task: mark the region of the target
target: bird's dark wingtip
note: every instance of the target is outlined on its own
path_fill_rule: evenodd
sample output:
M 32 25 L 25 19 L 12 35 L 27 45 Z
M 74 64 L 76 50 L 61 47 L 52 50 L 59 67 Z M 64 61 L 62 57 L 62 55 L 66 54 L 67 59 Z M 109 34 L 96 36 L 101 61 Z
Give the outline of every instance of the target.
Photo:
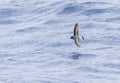
M 78 23 L 74 24 L 77 25 L 78 25 Z

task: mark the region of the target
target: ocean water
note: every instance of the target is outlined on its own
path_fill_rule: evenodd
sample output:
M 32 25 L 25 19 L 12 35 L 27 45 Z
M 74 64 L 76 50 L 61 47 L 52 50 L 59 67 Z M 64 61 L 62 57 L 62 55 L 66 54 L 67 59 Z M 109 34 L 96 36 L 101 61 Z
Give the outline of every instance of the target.
M 120 0 L 0 0 L 0 83 L 120 83 Z M 74 41 L 69 38 L 73 35 L 74 24 L 78 22 L 79 24 L 79 34 L 83 35 L 86 39 L 81 41 L 81 47 L 79 48 L 75 45 Z

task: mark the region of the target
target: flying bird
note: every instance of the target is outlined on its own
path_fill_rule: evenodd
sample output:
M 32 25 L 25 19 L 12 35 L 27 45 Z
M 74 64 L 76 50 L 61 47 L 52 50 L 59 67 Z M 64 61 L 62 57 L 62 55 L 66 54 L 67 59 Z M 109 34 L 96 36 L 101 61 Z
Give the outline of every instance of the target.
M 74 39 L 75 44 L 79 47 L 80 47 L 80 43 L 79 32 L 78 23 L 76 23 L 74 27 L 74 33 L 72 37 L 71 35 L 71 39 Z M 84 41 L 84 37 L 82 36 L 81 37 Z

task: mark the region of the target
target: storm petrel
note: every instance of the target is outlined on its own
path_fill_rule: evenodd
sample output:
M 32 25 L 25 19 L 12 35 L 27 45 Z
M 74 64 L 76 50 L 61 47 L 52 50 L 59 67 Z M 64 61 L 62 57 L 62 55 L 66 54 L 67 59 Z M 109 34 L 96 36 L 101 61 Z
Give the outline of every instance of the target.
M 79 47 L 80 47 L 80 41 L 79 34 L 78 23 L 76 23 L 74 27 L 74 35 L 70 37 L 72 38 L 70 39 L 74 39 L 75 44 Z M 82 36 L 81 37 L 84 41 L 84 37 Z

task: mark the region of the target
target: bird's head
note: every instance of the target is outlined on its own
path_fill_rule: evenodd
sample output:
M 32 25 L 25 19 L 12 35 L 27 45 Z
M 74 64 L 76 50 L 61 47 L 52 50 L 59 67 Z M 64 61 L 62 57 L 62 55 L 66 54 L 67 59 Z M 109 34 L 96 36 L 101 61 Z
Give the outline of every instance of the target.
M 74 36 L 69 37 L 72 39 L 74 39 Z

